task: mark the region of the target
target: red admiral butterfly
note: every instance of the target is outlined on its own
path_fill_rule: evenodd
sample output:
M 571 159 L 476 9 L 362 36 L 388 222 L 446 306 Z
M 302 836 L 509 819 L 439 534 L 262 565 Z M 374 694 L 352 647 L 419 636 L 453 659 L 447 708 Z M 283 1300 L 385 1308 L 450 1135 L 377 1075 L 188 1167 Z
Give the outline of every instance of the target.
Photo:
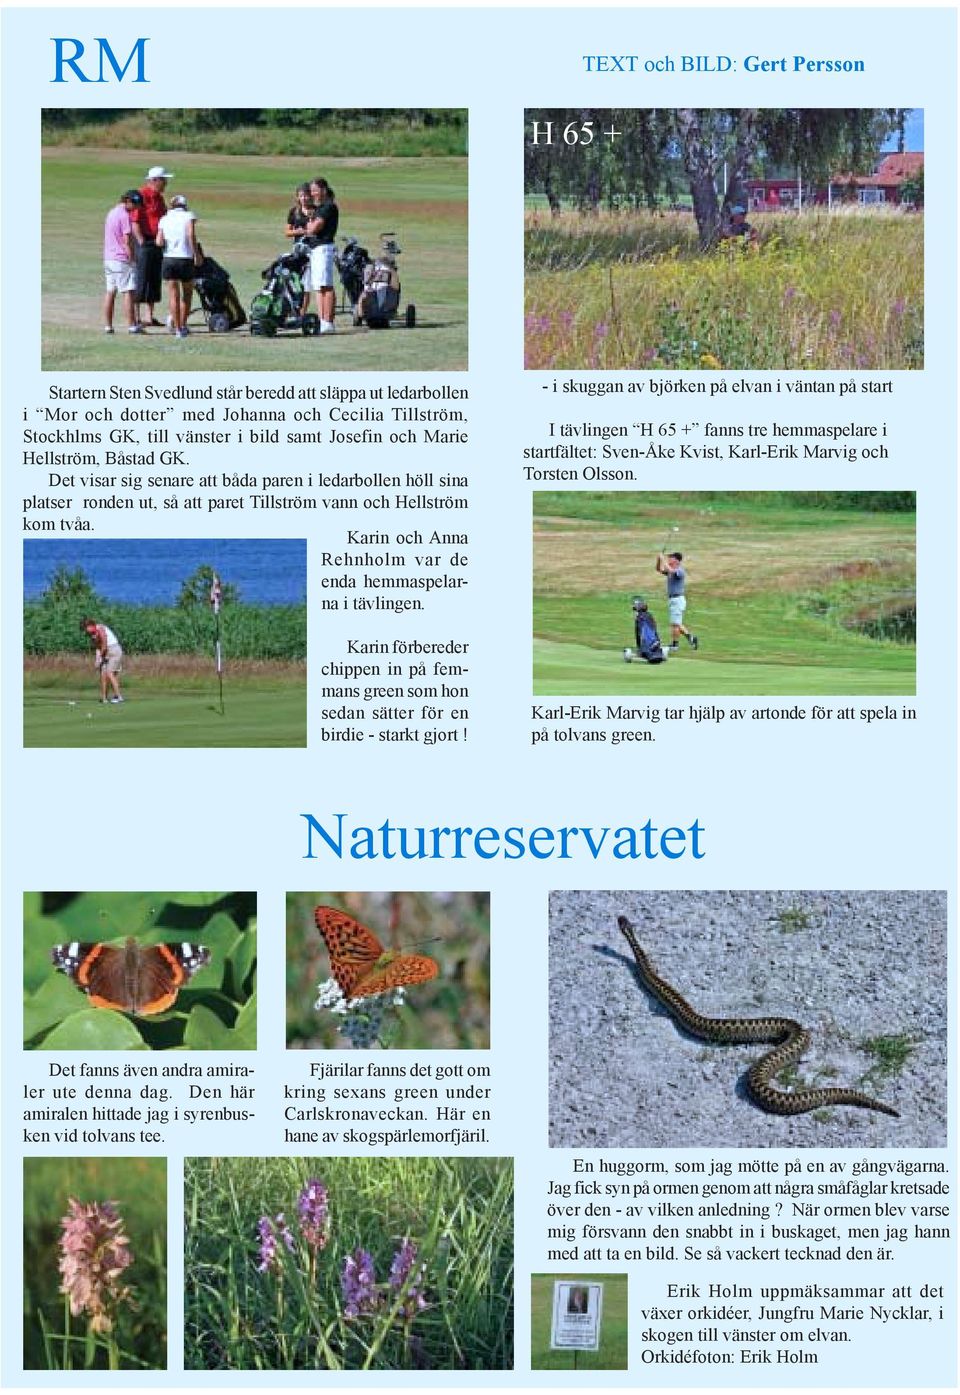
M 88 996 L 93 1006 L 144 1016 L 160 1013 L 172 1007 L 180 989 L 196 971 L 209 962 L 211 953 L 206 947 L 185 942 L 142 946 L 132 938 L 128 938 L 122 948 L 104 943 L 73 942 L 54 946 L 50 954 L 54 965 L 69 976 Z

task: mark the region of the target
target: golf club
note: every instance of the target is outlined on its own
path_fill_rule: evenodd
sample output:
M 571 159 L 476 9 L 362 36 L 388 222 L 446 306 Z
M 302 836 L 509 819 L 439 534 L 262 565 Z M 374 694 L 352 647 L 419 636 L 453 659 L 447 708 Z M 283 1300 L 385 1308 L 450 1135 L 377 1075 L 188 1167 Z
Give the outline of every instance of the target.
M 665 555 L 667 550 L 667 546 L 670 541 L 673 534 L 676 534 L 680 532 L 679 526 L 673 525 L 667 532 L 660 550 L 661 555 Z

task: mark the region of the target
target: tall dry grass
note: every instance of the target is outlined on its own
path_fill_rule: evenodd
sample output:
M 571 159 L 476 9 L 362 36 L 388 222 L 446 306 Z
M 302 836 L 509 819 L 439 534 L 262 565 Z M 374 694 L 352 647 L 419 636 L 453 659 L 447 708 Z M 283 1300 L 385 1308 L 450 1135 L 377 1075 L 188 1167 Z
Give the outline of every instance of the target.
M 682 213 L 562 214 L 555 220 L 533 211 L 526 216 L 526 270 L 525 364 L 528 368 L 767 369 L 917 369 L 923 366 L 923 218 L 890 210 L 852 210 L 756 215 L 759 243 L 747 248 L 725 244 L 708 254 L 699 253 L 693 217 Z

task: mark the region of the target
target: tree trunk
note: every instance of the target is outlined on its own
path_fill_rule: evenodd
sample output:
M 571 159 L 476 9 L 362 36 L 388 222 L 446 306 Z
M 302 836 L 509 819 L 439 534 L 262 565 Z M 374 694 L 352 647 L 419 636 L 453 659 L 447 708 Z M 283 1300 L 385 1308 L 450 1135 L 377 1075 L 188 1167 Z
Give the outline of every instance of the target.
M 735 142 L 727 188 L 720 217 L 721 227 L 728 218 L 728 211 L 734 200 L 742 197 L 746 205 L 745 181 L 755 157 L 757 144 L 756 129 L 757 109 L 742 109 L 738 112 L 735 136 Z
M 720 227 L 720 211 L 715 185 L 715 166 L 707 143 L 702 134 L 699 113 L 694 109 L 677 109 L 676 117 L 683 155 L 684 166 L 688 181 L 698 230 L 699 244 L 702 251 L 710 250 L 717 243 Z

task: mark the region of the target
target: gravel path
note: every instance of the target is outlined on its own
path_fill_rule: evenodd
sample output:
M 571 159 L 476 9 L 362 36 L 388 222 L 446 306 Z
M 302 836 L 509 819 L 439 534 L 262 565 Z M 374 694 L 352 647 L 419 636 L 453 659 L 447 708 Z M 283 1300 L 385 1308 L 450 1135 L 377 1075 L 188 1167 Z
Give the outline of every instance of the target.
M 659 892 L 557 891 L 550 898 L 550 1145 L 573 1148 L 698 1147 L 941 1147 L 946 1145 L 947 1016 L 946 894 L 922 891 L 777 891 Z M 767 1046 L 710 1044 L 687 1035 L 635 978 L 632 955 L 616 923 L 625 914 L 659 974 L 705 1016 L 785 1015 L 796 1019 L 813 1034 L 810 1048 L 800 1063 L 798 1085 L 854 1085 L 899 1109 L 900 1119 L 845 1105 L 791 1117 L 764 1113 L 745 1094 L 742 1076 Z M 861 1043 L 876 1038 L 908 1038 L 913 1047 L 906 1061 L 884 1075 Z

